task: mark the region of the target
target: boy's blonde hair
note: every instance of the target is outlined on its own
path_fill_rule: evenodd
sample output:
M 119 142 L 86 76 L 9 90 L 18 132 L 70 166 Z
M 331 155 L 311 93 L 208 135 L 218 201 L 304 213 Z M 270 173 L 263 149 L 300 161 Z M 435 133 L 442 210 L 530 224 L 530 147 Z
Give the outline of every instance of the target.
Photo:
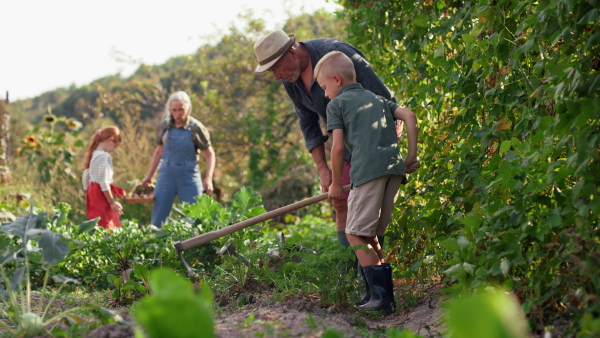
M 334 74 L 340 75 L 344 83 L 356 82 L 356 74 L 352 60 L 345 54 L 339 51 L 334 51 L 325 55 L 317 64 L 314 71 L 314 78 L 316 82 L 319 75 L 327 76 L 331 76 Z

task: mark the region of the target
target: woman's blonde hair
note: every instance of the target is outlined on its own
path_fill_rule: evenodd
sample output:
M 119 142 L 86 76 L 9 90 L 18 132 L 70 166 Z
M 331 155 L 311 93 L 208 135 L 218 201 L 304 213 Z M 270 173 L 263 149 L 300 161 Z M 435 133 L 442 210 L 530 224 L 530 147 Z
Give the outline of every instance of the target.
M 91 138 L 84 156 L 84 169 L 88 169 L 91 159 L 93 151 L 97 148 L 100 143 L 106 140 L 114 137 L 116 142 L 120 142 L 121 140 L 120 131 L 118 127 L 114 126 L 107 126 L 95 132 Z
M 170 96 L 165 105 L 162 118 L 164 120 L 170 120 L 172 117 L 170 110 L 172 102 L 177 100 L 182 102 L 188 109 L 188 113 L 187 116 L 191 116 L 192 110 L 192 105 L 191 100 L 189 96 L 186 92 L 182 91 L 178 91 L 170 95 Z

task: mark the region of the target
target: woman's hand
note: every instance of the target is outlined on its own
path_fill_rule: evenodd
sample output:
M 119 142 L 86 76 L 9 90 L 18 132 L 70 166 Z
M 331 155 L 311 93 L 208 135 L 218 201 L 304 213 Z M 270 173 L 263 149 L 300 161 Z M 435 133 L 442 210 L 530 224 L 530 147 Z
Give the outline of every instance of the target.
M 124 214 L 123 213 L 123 209 L 122 204 L 115 200 L 113 200 L 110 204 L 111 209 L 116 212 L 120 215 Z
M 212 179 L 209 179 L 205 178 L 203 184 L 205 192 L 208 195 L 212 194 L 212 193 L 214 190 L 213 183 Z
M 141 183 L 140 185 L 143 187 L 147 187 L 151 185 L 152 179 L 150 178 L 144 178 Z

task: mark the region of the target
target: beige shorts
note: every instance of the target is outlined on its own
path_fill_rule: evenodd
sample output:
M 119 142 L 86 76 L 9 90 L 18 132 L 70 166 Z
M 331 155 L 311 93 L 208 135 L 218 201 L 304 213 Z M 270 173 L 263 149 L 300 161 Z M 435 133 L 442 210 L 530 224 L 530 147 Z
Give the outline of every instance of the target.
M 390 221 L 398 195 L 400 185 L 405 177 L 397 175 L 388 175 L 379 177 L 352 189 L 348 199 L 348 211 L 346 228 L 345 232 L 352 235 L 370 237 L 381 236 L 385 235 L 385 231 Z

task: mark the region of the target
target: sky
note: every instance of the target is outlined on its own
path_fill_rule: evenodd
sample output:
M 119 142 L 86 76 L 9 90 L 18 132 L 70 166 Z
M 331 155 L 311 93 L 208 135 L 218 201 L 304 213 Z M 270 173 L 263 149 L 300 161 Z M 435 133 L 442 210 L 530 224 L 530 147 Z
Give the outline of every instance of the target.
M 124 76 L 130 75 L 141 62 L 151 65 L 162 64 L 171 57 L 194 53 L 200 46 L 215 41 L 208 38 L 224 33 L 236 22 L 239 14 L 252 9 L 254 18 L 264 18 L 268 30 L 280 29 L 289 15 L 304 12 L 312 13 L 320 8 L 332 12 L 341 7 L 330 0 L 108 0 L 101 1 L 79 0 L 0 0 L 0 98 L 4 99 L 8 90 L 11 101 L 33 97 L 54 89 L 72 85 L 81 86 L 102 77 L 119 73 Z

